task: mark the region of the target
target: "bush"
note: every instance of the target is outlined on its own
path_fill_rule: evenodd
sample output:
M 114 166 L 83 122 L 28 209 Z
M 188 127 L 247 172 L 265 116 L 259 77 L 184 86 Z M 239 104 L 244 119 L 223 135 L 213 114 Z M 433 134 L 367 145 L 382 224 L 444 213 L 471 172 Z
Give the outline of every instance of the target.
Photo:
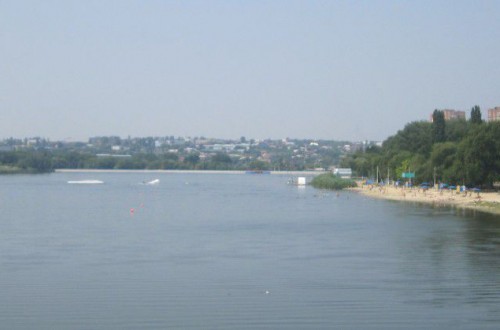
M 316 188 L 322 189 L 339 190 L 350 187 L 356 187 L 355 181 L 350 179 L 343 179 L 331 173 L 325 173 L 327 174 L 322 174 L 315 177 L 313 179 L 311 182 L 311 185 Z
M 0 165 L 0 174 L 14 174 L 21 173 L 23 172 L 21 168 L 17 167 L 4 165 Z

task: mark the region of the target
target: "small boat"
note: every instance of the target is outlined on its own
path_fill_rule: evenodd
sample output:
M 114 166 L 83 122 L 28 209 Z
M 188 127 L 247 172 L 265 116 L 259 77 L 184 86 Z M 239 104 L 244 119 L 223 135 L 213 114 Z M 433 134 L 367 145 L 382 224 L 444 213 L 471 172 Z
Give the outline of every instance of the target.
M 154 179 L 154 180 L 146 182 L 145 180 L 143 183 L 143 184 L 148 185 L 156 185 L 160 183 L 160 180 L 158 179 Z
M 78 180 L 74 181 L 67 181 L 68 184 L 102 184 L 105 182 L 98 180 Z

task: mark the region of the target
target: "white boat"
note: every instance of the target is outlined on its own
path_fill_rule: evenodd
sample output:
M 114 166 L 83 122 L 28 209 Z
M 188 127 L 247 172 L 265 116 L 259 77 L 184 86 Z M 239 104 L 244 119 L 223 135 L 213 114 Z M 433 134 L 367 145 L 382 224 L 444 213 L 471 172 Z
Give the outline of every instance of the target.
M 67 181 L 68 184 L 102 184 L 105 182 L 98 180 L 78 180 L 74 181 Z
M 158 179 L 156 179 L 151 181 L 145 182 L 143 182 L 144 184 L 149 185 L 156 185 L 160 183 L 160 180 Z

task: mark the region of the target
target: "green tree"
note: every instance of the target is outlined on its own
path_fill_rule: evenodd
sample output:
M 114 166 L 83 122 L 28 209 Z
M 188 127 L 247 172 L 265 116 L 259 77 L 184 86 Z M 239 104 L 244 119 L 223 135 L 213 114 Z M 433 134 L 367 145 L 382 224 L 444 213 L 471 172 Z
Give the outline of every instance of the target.
M 195 167 L 198 163 L 200 159 L 199 155 L 197 154 L 189 154 L 189 155 L 185 157 L 184 162 L 192 166 L 193 167 Z
M 396 171 L 396 177 L 398 178 L 402 178 L 402 175 L 404 172 L 408 172 L 410 168 L 410 160 L 408 159 L 406 159 L 401 162 L 400 166 L 397 167 L 395 171 Z
M 444 142 L 445 138 L 445 128 L 446 124 L 445 123 L 444 113 L 445 112 L 435 109 L 432 116 L 433 120 L 432 129 L 433 133 L 432 138 L 433 143 Z
M 415 154 L 411 159 L 409 163 L 413 165 L 411 168 L 411 172 L 415 172 L 415 182 L 420 182 L 431 181 L 433 177 L 433 168 L 430 159 L 420 154 Z
M 142 169 L 146 168 L 146 162 L 141 159 L 142 158 L 136 157 L 131 157 L 129 158 L 120 158 L 116 163 L 115 168 L 118 169 Z
M 5 165 L 14 165 L 18 162 L 19 158 L 19 153 L 14 152 L 10 151 L 11 152 L 0 152 L 0 164 Z
M 232 161 L 229 155 L 225 154 L 226 153 L 218 152 L 220 153 L 216 153 L 211 159 L 211 162 L 207 165 L 208 169 L 223 170 L 227 170 L 232 169 Z
M 216 163 L 230 164 L 232 161 L 229 155 L 228 155 L 224 153 L 217 153 L 212 157 L 212 161 Z
M 173 161 L 175 162 L 179 160 L 179 156 L 176 153 L 168 152 L 164 154 L 161 157 L 162 160 L 168 160 Z
M 20 157 L 18 161 L 17 166 L 25 171 L 38 173 L 49 172 L 53 170 L 50 156 L 49 152 L 29 151 L 27 152 L 23 152 Z
M 480 107 L 478 105 L 474 105 L 476 106 L 472 107 L 470 117 L 470 122 L 474 124 L 481 124 L 482 122 Z
M 259 160 L 252 160 L 248 165 L 248 169 L 256 171 L 254 170 L 260 171 L 269 170 L 269 163 Z
M 431 164 L 433 168 L 436 168 L 436 172 L 440 181 L 447 182 L 456 181 L 457 176 L 455 171 L 450 171 L 450 169 L 454 168 L 454 164 L 458 158 L 456 156 L 458 147 L 456 143 L 452 142 L 446 142 L 434 144 L 430 159 L 431 159 Z
M 116 165 L 117 159 L 113 157 L 101 157 L 99 158 L 98 158 L 96 163 L 96 167 L 100 169 L 114 169 Z
M 460 143 L 458 153 L 459 163 L 463 168 L 464 175 L 463 180 L 466 185 L 480 185 L 492 187 L 494 182 L 500 180 L 500 122 L 493 122 L 486 125 L 482 125 L 471 130 L 470 134 Z
M 448 121 L 446 124 L 445 131 L 446 141 L 458 142 L 464 139 L 468 132 L 470 126 L 468 122 L 464 119 L 456 119 L 454 120 Z
M 406 125 L 403 130 L 398 131 L 396 135 L 389 137 L 383 144 L 383 148 L 385 151 L 390 150 L 394 152 L 407 151 L 414 153 L 421 153 L 426 155 L 430 153 L 432 146 L 432 125 L 427 122 L 420 121 L 418 122 L 413 122 Z

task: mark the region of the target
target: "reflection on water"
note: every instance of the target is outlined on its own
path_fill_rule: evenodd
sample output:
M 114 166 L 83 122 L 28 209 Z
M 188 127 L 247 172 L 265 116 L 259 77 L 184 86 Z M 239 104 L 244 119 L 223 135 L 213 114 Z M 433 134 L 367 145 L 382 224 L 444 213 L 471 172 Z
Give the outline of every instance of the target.
M 257 328 L 332 329 L 442 328 L 493 329 L 500 325 L 500 218 L 486 214 L 369 199 L 349 192 L 334 193 L 286 185 L 287 176 L 176 174 L 94 174 L 92 178 L 104 181 L 104 186 L 69 186 L 66 181 L 89 179 L 88 174 L 71 173 L 42 176 L 1 176 L 0 195 L 1 218 L 0 225 L 0 288 L 0 317 L 3 327 L 10 329 L 86 329 L 189 328 L 212 329 Z M 139 185 L 157 178 L 161 179 L 159 185 Z

